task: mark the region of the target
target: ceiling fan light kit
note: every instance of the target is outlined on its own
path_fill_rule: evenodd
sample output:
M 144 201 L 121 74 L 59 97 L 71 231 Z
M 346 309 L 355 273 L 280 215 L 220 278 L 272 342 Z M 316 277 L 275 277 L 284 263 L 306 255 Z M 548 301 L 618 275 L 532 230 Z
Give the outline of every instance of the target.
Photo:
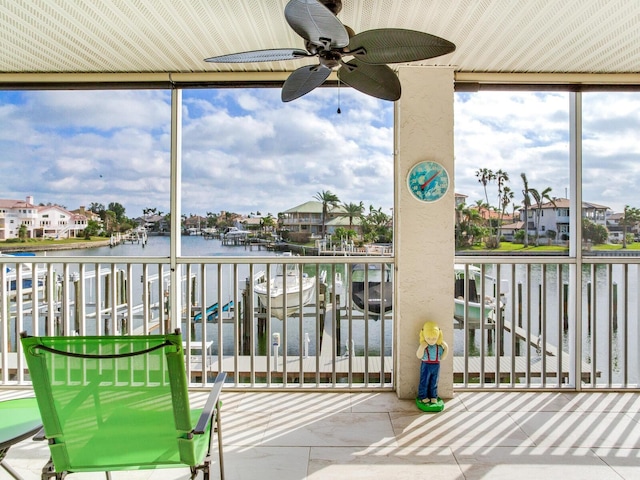
M 305 50 L 294 48 L 269 49 L 216 56 L 204 60 L 213 63 L 239 63 L 293 60 L 308 57 L 318 57 L 318 64 L 300 67 L 291 74 L 284 83 L 281 94 L 282 102 L 288 102 L 303 96 L 323 84 L 335 67 L 340 81 L 368 95 L 385 100 L 396 101 L 401 97 L 401 87 L 397 76 L 387 64 L 392 63 L 407 63 L 436 57 L 453 52 L 456 46 L 447 40 L 427 33 L 412 30 L 388 28 L 369 30 L 356 35 L 351 28 L 344 25 L 336 16 L 342 6 L 341 0 L 290 0 L 284 11 L 286 21 L 295 32 L 305 40 Z

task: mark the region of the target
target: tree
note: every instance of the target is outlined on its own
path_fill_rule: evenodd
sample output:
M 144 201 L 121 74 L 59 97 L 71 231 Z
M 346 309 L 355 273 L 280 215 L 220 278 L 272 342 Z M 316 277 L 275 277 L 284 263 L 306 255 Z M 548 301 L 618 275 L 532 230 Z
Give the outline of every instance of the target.
M 479 182 L 483 185 L 485 196 L 487 206 L 490 204 L 487 189 L 487 185 L 497 177 L 492 170 L 487 168 L 483 168 L 478 170 L 475 174 Z
M 21 224 L 18 230 L 18 237 L 21 241 L 25 241 L 27 238 L 28 234 L 28 230 L 26 225 L 25 224 Z
M 108 210 L 103 212 L 103 221 L 105 229 L 107 233 L 112 234 L 116 229 L 117 225 L 116 216 L 113 211 Z
M 640 209 L 631 207 L 629 205 L 625 205 L 624 209 L 624 213 L 620 223 L 623 227 L 623 243 L 622 248 L 627 248 L 627 228 L 636 225 L 640 220 Z
M 323 192 L 317 192 L 314 198 L 322 203 L 322 209 L 321 224 L 322 222 L 321 233 L 324 238 L 326 232 L 326 220 L 328 211 L 333 208 L 337 207 L 340 201 L 338 196 L 328 190 Z
M 594 244 L 602 244 L 606 242 L 608 237 L 608 233 L 606 228 L 602 225 L 599 225 L 593 222 L 586 218 L 582 218 L 582 222 L 583 240 L 590 241 Z
M 540 192 L 535 189 L 530 189 L 531 194 L 534 199 L 536 203 L 537 208 L 536 213 L 536 232 L 535 236 L 536 242 L 536 246 L 539 238 L 539 225 L 543 202 L 546 200 L 552 204 L 555 208 L 556 206 L 555 200 L 550 197 L 549 194 L 553 188 L 548 187 Z
M 216 214 L 212 212 L 206 212 L 207 222 L 207 227 L 212 228 L 210 227 L 215 227 L 217 224 L 218 219 Z
M 93 212 L 93 213 L 101 215 L 101 219 L 102 217 L 102 213 L 106 210 L 103 204 L 95 202 L 92 202 L 90 206 L 89 211 Z
M 100 225 L 97 221 L 93 220 L 88 220 L 87 225 L 87 226 L 84 231 L 84 235 L 85 239 L 89 239 L 92 237 L 90 236 L 95 236 L 99 234 L 100 230 Z
M 521 173 L 521 177 L 523 182 L 523 191 L 522 189 L 523 196 L 524 218 L 524 232 L 525 230 L 524 239 L 524 244 L 526 248 L 528 245 L 529 230 L 528 225 L 528 211 L 531 206 L 531 190 L 529 187 L 527 178 L 525 173 Z
M 116 222 L 120 223 L 121 222 L 126 219 L 125 218 L 125 207 L 121 204 L 118 202 L 111 202 L 108 206 L 108 210 L 113 212 L 115 214 Z
M 390 242 L 392 239 L 392 230 L 389 226 L 391 219 L 391 217 L 383 212 L 381 207 L 377 209 L 370 205 L 368 214 L 362 217 L 362 221 L 361 225 L 362 229 L 363 237 L 366 242 L 372 243 L 377 241 Z
M 501 198 L 501 208 L 498 227 L 497 236 L 499 239 L 501 236 L 501 227 L 503 223 L 504 216 L 507 208 L 515 196 L 515 192 L 513 192 L 507 185 L 502 189 Z
M 498 199 L 499 215 L 496 230 L 496 237 L 495 235 L 496 242 L 495 247 L 498 248 L 500 244 L 501 228 L 506 209 L 514 196 L 514 192 L 511 191 L 510 187 L 505 184 L 509 181 L 509 177 L 508 173 L 500 169 L 495 174 L 498 186 Z
M 364 211 L 364 206 L 362 200 L 359 204 L 351 203 L 343 203 L 343 207 L 345 211 L 342 215 L 349 218 L 349 230 L 353 230 L 353 220 L 356 218 L 361 218 Z
M 260 222 L 261 226 L 264 231 L 271 231 L 276 226 L 276 222 L 272 215 L 270 213 L 265 217 L 261 218 Z
M 344 240 L 346 241 L 350 241 L 357 237 L 357 233 L 351 229 L 346 229 L 343 227 L 337 227 L 332 237 L 334 241 L 340 241 Z

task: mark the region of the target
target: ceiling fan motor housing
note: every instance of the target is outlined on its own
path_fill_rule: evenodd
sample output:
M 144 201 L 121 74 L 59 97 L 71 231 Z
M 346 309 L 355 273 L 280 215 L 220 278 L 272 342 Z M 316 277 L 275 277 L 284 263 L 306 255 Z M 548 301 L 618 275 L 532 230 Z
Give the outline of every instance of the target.
M 342 1 L 340 0 L 318 0 L 319 2 L 320 3 L 330 10 L 334 15 L 336 15 L 341 11 L 342 7 Z

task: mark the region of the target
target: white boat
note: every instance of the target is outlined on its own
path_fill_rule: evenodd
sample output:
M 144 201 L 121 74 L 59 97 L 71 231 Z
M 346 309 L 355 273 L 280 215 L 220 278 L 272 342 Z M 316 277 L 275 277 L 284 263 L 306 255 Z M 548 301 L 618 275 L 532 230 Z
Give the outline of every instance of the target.
M 236 227 L 227 227 L 220 236 L 224 239 L 236 239 L 240 238 L 241 239 L 249 235 L 251 233 L 245 230 L 241 230 Z
M 508 290 L 508 285 L 505 281 L 501 282 L 501 299 L 497 300 L 495 296 L 496 288 L 496 282 L 494 278 L 487 275 L 484 278 L 484 298 L 481 303 L 481 286 L 482 272 L 480 268 L 472 265 L 468 265 L 468 277 L 465 290 L 465 265 L 459 264 L 455 264 L 455 277 L 454 300 L 455 307 L 454 314 L 454 318 L 462 324 L 465 318 L 465 296 L 467 299 L 467 322 L 470 328 L 479 328 L 482 317 L 485 323 L 492 323 L 496 321 L 498 313 L 501 313 L 504 307 L 504 296 Z
M 271 314 L 279 319 L 283 319 L 285 315 L 284 309 L 286 297 L 286 313 L 291 314 L 314 299 L 315 294 L 316 278 L 303 274 L 301 278 L 298 264 L 286 264 L 286 275 L 283 275 L 283 264 L 277 264 L 276 273 L 272 278 L 259 282 L 254 285 L 254 291 L 257 295 L 260 302 L 267 309 L 269 297 L 270 298 Z M 302 292 L 302 305 L 300 302 L 300 292 Z

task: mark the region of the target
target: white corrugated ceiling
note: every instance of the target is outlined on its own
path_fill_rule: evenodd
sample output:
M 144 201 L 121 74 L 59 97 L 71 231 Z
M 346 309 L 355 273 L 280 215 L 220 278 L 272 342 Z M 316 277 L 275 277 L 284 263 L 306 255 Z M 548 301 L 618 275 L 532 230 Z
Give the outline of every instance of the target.
M 304 48 L 302 41 L 286 23 L 283 12 L 287 0 L 0 0 L 0 74 L 34 72 L 39 73 L 208 72 L 290 71 L 302 65 L 300 61 L 244 64 L 212 64 L 202 61 L 207 57 L 242 51 L 286 47 Z M 636 73 L 640 71 L 640 0 L 343 0 L 343 9 L 338 17 L 357 32 L 384 27 L 415 29 L 444 37 L 457 45 L 455 53 L 423 62 L 427 65 L 451 65 L 458 72 L 536 73 Z

